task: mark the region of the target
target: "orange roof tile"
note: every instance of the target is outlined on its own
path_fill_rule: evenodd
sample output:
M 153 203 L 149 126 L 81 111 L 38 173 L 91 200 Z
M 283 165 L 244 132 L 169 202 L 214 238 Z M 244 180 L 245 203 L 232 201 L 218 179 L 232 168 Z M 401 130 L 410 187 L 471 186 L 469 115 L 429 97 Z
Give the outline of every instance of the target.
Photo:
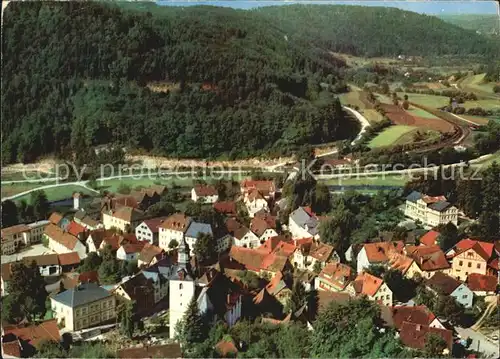
M 451 330 L 435 328 L 424 325 L 406 322 L 401 325 L 400 334 L 400 339 L 403 344 L 409 347 L 419 349 L 424 349 L 429 334 L 435 334 L 441 337 L 447 344 L 447 348 L 451 349 L 453 341 L 453 333 Z
M 433 246 L 407 246 L 406 249 L 407 255 L 412 258 L 422 271 L 432 271 L 446 269 L 451 267 L 444 253 L 438 245 Z
M 276 217 L 266 213 L 267 214 L 260 214 L 254 217 L 251 222 L 250 224 L 250 228 L 258 237 L 262 236 L 267 229 L 276 229 Z
M 222 202 L 217 202 L 213 204 L 213 208 L 218 212 L 228 215 L 236 215 L 237 213 L 236 203 L 233 201 L 220 201 Z
M 68 253 L 60 254 L 58 256 L 60 265 L 75 265 L 80 263 L 80 258 L 77 252 L 72 252 Z
M 194 186 L 194 190 L 197 196 L 207 197 L 208 196 L 214 196 L 218 194 L 218 193 L 217 189 L 213 186 L 209 185 L 204 185 L 198 184 Z
M 78 238 L 66 232 L 65 232 L 54 224 L 49 224 L 45 229 L 44 233 L 50 238 L 55 241 L 67 248 L 73 250 L 79 242 Z
M 331 262 L 326 265 L 322 270 L 319 275 L 320 278 L 330 283 L 338 288 L 345 289 L 353 273 L 352 268 L 344 264 L 337 262 Z
M 356 294 L 361 295 L 363 294 L 369 296 L 374 296 L 377 292 L 383 283 L 383 280 L 368 273 L 362 271 L 356 278 L 353 283 L 354 288 L 356 292 Z
M 31 324 L 25 325 L 22 324 L 18 325 L 8 325 L 3 327 L 4 331 L 4 335 L 12 334 L 24 341 L 28 342 L 32 345 L 35 346 L 43 341 L 52 341 L 59 342 L 61 338 L 59 330 L 56 319 L 52 319 L 35 324 Z
M 464 239 L 457 243 L 455 247 L 455 254 L 452 256 L 456 256 L 470 249 L 472 249 L 485 260 L 490 259 L 493 254 L 494 243 L 485 242 L 469 239 Z
M 53 212 L 50 216 L 48 220 L 53 224 L 56 225 L 62 220 L 63 216 L 61 213 L 57 212 Z
M 76 237 L 81 233 L 84 233 L 86 228 L 79 224 L 74 221 L 71 221 L 67 228 L 67 232 Z
M 468 288 L 472 291 L 479 291 L 494 292 L 497 287 L 497 277 L 488 275 L 484 275 L 476 273 L 470 273 L 467 278 L 467 284 Z
M 159 227 L 162 228 L 178 231 L 180 231 L 184 233 L 186 232 L 191 222 L 191 218 L 187 216 L 183 213 L 175 213 L 167 218 Z
M 401 329 L 403 322 L 406 322 L 423 325 L 430 325 L 436 317 L 425 305 L 420 305 L 418 306 L 395 306 L 391 308 L 392 316 L 394 324 L 396 328 Z
M 437 244 L 437 239 L 440 233 L 436 231 L 432 230 L 430 231 L 429 231 L 424 235 L 420 238 L 420 243 L 427 246 L 431 246 Z
M 24 224 L 19 224 L 17 225 L 1 229 L 1 234 L 2 238 L 5 236 L 11 236 L 11 235 L 30 231 L 31 228 L 28 226 Z
M 365 249 L 367 257 L 370 263 L 378 263 L 385 262 L 389 260 L 389 255 L 394 252 L 403 253 L 403 249 L 404 245 L 403 241 L 398 241 L 396 242 L 380 242 L 368 243 L 364 244 L 363 248 Z

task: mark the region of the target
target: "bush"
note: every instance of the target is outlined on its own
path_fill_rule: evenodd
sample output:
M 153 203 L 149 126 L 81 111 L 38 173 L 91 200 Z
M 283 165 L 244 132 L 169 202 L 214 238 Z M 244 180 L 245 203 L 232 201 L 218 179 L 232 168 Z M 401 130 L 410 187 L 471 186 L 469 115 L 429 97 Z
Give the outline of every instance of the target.
M 493 92 L 496 93 L 500 93 L 500 85 L 495 85 L 493 88 Z
M 131 192 L 131 187 L 128 185 L 124 183 L 123 183 L 119 185 L 117 189 L 117 192 L 121 194 L 130 194 Z

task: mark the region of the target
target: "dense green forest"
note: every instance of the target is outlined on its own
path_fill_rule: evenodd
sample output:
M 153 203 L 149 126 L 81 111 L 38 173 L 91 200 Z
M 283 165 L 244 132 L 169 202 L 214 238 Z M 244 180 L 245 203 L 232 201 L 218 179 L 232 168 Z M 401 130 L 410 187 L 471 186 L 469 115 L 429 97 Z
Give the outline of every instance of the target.
M 400 10 L 395 8 L 352 6 L 308 5 L 294 5 L 290 6 L 262 7 L 255 11 L 267 16 L 274 21 L 276 25 L 285 31 L 290 39 L 301 38 L 313 41 L 318 46 L 331 51 L 348 53 L 361 56 L 396 56 L 400 54 L 420 56 L 459 55 L 477 54 L 498 56 L 498 45 L 491 40 L 478 35 L 473 31 L 464 29 L 445 22 L 437 17 Z
M 113 143 L 169 156 L 210 158 L 217 157 L 236 158 L 257 155 L 279 155 L 291 153 L 305 143 L 322 143 L 352 137 L 358 125 L 346 117 L 335 94 L 347 89 L 343 80 L 346 67 L 344 62 L 331 56 L 327 49 L 369 55 L 419 52 L 423 55 L 474 53 L 487 54 L 492 50 L 491 43 L 475 34 L 432 18 L 398 10 L 337 6 L 267 8 L 256 12 L 204 6 L 188 8 L 126 5 L 86 2 L 11 2 L 5 11 L 3 20 L 2 115 L 2 159 L 4 163 L 33 161 L 42 154 L 85 153 L 91 146 Z M 148 85 L 161 83 L 163 91 L 152 91 Z M 370 20 L 374 14 L 379 17 L 376 21 Z
M 456 25 L 466 29 L 474 30 L 486 35 L 496 36 L 500 35 L 500 26 L 499 19 L 498 15 L 494 14 L 447 14 L 438 16 L 445 21 Z

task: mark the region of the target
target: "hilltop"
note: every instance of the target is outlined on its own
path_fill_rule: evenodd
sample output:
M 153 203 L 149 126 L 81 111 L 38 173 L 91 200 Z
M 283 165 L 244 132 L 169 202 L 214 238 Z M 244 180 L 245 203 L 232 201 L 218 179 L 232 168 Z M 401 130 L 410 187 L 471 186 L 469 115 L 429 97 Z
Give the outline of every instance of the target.
M 473 30 L 485 35 L 497 36 L 500 35 L 500 25 L 499 16 L 494 14 L 456 14 L 452 15 L 441 15 L 438 17 L 445 21 L 450 23 L 461 27 L 465 29 Z

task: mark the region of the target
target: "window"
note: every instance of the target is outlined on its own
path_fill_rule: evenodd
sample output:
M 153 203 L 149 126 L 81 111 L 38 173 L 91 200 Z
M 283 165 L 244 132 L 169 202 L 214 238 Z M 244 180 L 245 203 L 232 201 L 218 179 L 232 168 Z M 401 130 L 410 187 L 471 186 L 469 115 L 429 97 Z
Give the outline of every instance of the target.
M 472 266 L 471 262 L 468 262 L 468 267 L 470 268 Z
M 463 261 L 459 261 L 459 265 L 462 266 L 463 265 Z
M 477 269 L 480 269 L 481 268 L 481 264 L 479 263 L 477 263 Z
M 179 285 L 179 290 L 182 290 L 183 289 L 183 285 L 181 282 Z
M 463 295 L 462 298 L 463 299 L 467 299 L 468 296 L 467 295 Z

